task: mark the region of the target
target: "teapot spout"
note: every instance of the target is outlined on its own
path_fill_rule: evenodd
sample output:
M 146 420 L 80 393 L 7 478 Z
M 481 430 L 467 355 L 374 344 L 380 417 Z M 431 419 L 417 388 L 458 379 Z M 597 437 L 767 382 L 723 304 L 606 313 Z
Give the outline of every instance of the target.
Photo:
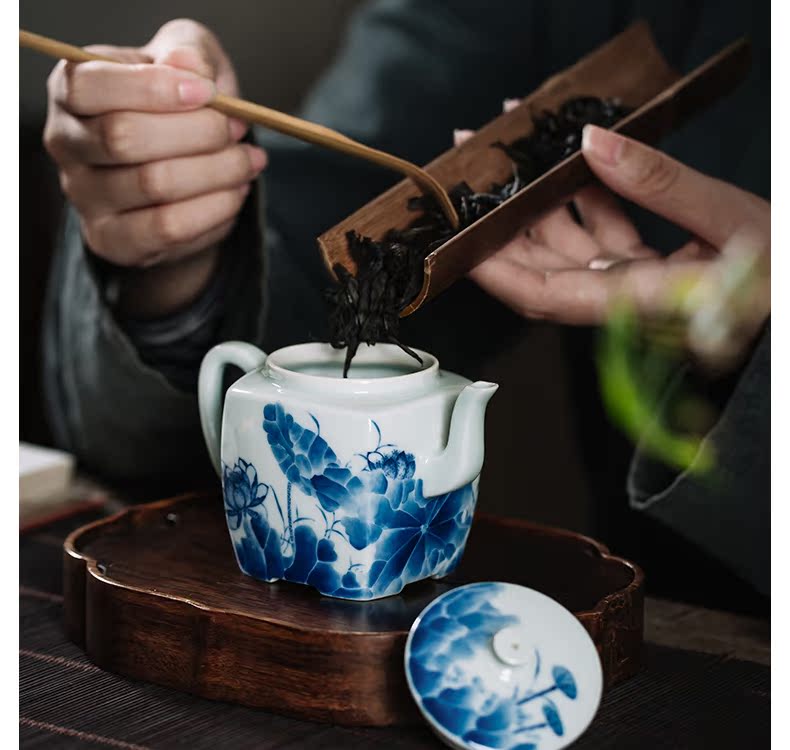
M 456 490 L 474 480 L 481 472 L 484 459 L 484 421 L 487 404 L 499 386 L 492 382 L 478 381 L 465 387 L 458 396 L 452 414 L 447 445 L 442 454 L 424 459 L 421 473 L 423 484 L 423 494 L 428 498 Z

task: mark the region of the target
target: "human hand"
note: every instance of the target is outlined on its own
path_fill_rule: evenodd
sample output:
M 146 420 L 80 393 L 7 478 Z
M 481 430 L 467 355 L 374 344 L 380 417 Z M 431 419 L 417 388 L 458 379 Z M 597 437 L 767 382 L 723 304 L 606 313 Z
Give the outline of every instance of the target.
M 621 210 L 614 195 L 599 186 L 585 188 L 572 198 L 582 223 L 575 222 L 566 206 L 553 210 L 471 272 L 469 276 L 485 290 L 525 317 L 550 319 L 561 323 L 594 324 L 605 322 L 615 304 L 624 300 L 644 314 L 661 314 L 678 302 L 672 291 L 680 288 L 696 290 L 688 298 L 702 304 L 714 299 L 734 260 L 759 256 L 759 262 L 769 269 L 770 227 L 770 204 L 754 195 L 690 169 L 654 149 L 599 127 L 587 126 L 584 132 L 582 152 L 594 174 L 612 191 L 672 221 L 691 232 L 695 238 L 664 259 L 643 244 L 634 226 Z M 770 313 L 769 270 L 747 306 L 748 325 L 754 328 Z
M 209 281 L 218 263 L 218 244 L 229 234 L 253 180 L 266 164 L 266 153 L 257 147 L 239 143 L 247 126 L 205 106 L 217 92 L 238 95 L 238 85 L 233 68 L 215 36 L 203 26 L 191 20 L 175 20 L 164 25 L 148 44 L 140 48 L 90 47 L 91 51 L 121 60 L 123 64 L 92 61 L 78 64 L 60 61 L 48 80 L 48 115 L 44 135 L 45 146 L 58 165 L 62 189 L 78 211 L 85 243 L 97 255 L 128 270 L 122 275 L 119 305 L 127 313 L 144 317 L 164 315 L 193 300 Z

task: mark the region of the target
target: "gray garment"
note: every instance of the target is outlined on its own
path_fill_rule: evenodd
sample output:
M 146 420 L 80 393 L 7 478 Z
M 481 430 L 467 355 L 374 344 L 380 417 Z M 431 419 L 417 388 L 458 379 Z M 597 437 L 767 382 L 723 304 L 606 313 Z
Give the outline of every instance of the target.
M 69 211 L 64 229 L 63 244 L 55 259 L 45 314 L 46 322 L 43 350 L 45 392 L 50 423 L 57 444 L 76 454 L 85 465 L 109 476 L 124 480 L 149 471 L 153 474 L 165 471 L 169 460 L 179 461 L 199 446 L 196 440 L 185 441 L 184 425 L 193 422 L 194 396 L 177 390 L 158 369 L 146 367 L 128 338 L 119 327 L 102 299 L 99 286 L 89 267 L 74 213 Z M 163 451 L 150 451 L 146 446 L 171 444 L 176 455 L 170 457 Z M 149 444 L 140 440 L 141 420 L 152 433 Z M 168 418 L 150 418 L 166 414 Z
M 214 302 L 149 325 L 117 319 L 103 297 L 101 275 L 84 247 L 73 211 L 69 211 L 49 288 L 44 346 L 45 384 L 50 418 L 58 443 L 78 455 L 86 467 L 113 480 L 156 481 L 156 488 L 192 486 L 212 476 L 201 436 L 193 382 L 200 358 L 212 343 L 228 339 L 248 340 L 269 351 L 294 342 L 327 339 L 321 291 L 328 281 L 314 238 L 393 183 L 396 177 L 367 164 L 275 134 L 256 133 L 256 138 L 269 152 L 269 165 L 264 173 L 267 202 L 265 213 L 253 193 L 223 254 L 228 264 L 220 293 L 213 287 Z M 478 127 L 501 111 L 501 100 L 530 91 L 549 75 L 569 65 L 638 18 L 647 18 L 668 58 L 680 70 L 688 70 L 740 35 L 749 32 L 755 41 L 755 71 L 739 92 L 667 140 L 663 147 L 680 160 L 768 198 L 770 182 L 768 120 L 769 53 L 767 4 L 732 1 L 689 4 L 684 1 L 565 3 L 495 0 L 378 0 L 365 5 L 356 16 L 336 61 L 307 100 L 302 115 L 369 144 L 423 164 L 451 145 L 453 127 Z M 524 322 L 467 282 L 462 282 L 403 323 L 403 341 L 436 354 L 445 367 L 475 378 L 480 364 L 523 330 Z M 636 210 L 635 217 L 647 242 L 659 248 L 676 247 L 679 235 L 675 229 Z M 757 487 L 751 466 L 745 466 L 743 485 Z M 677 525 L 699 521 L 676 510 Z M 650 506 L 653 514 L 671 499 L 665 497 Z
M 166 376 L 175 366 L 166 352 L 174 347 L 182 358 L 186 349 L 198 363 L 208 347 L 227 338 L 260 340 L 265 308 L 260 295 L 264 283 L 257 219 L 248 214 L 257 210 L 257 191 L 253 191 L 226 249 L 233 257 L 220 278 L 224 297 L 245 300 L 246 304 L 219 308 L 194 306 L 169 321 L 157 321 L 137 332 L 144 345 L 139 347 L 117 320 L 103 294 L 111 285 L 84 245 L 75 211 L 68 209 L 62 235 L 62 244 L 54 261 L 46 303 L 43 354 L 45 394 L 50 423 L 57 444 L 76 454 L 86 468 L 113 481 L 147 484 L 154 481 L 159 488 L 194 486 L 212 476 L 199 424 L 195 387 L 181 388 Z M 144 351 L 163 351 L 156 366 L 143 361 Z M 233 251 L 236 246 L 258 247 L 259 251 L 240 258 Z
M 639 445 L 628 478 L 628 488 L 632 507 L 647 513 L 697 545 L 766 595 L 770 595 L 770 326 L 768 324 L 715 425 L 703 440 L 712 448 L 715 459 L 714 471 L 703 474 L 694 471 L 697 461 L 686 471 L 678 473 L 653 459 Z M 665 396 L 659 417 L 667 411 L 674 395 L 688 387 L 682 373 Z

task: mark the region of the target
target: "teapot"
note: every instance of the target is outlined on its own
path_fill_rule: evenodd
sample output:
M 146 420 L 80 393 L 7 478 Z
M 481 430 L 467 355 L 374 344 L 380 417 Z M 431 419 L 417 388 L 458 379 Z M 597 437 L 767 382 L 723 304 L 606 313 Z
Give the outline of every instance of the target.
M 391 343 L 360 347 L 346 379 L 342 375 L 345 352 L 319 342 L 289 346 L 268 355 L 247 342 L 226 342 L 214 347 L 205 356 L 199 373 L 198 394 L 201 423 L 209 454 L 221 481 L 228 527 L 238 565 L 245 574 L 264 581 L 288 580 L 314 587 L 324 595 L 346 599 L 369 600 L 397 594 L 410 582 L 449 575 L 461 559 L 473 518 L 484 455 L 484 419 L 487 403 L 499 386 L 489 382 L 474 382 L 440 369 L 436 357 L 417 350 L 421 364 Z M 246 372 L 223 396 L 225 366 L 234 365 Z

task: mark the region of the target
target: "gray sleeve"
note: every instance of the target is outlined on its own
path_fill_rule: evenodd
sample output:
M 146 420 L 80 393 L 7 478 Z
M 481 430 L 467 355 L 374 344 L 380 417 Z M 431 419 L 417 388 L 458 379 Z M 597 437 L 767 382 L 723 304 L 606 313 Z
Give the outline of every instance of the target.
M 631 505 L 663 523 L 697 545 L 720 561 L 763 594 L 770 595 L 770 323 L 766 328 L 715 424 L 703 441 L 712 449 L 715 463 L 712 472 L 694 473 L 693 468 L 678 474 L 654 459 L 640 445 L 633 460 L 628 481 L 628 488 Z M 671 390 L 678 393 L 683 382 L 681 377 Z M 668 408 L 673 393 L 669 393 L 663 404 Z
M 48 287 L 43 340 L 43 375 L 48 416 L 57 445 L 76 454 L 86 468 L 115 481 L 156 482 L 160 488 L 173 484 L 194 486 L 210 476 L 199 421 L 194 384 L 179 374 L 195 372 L 194 364 L 216 340 L 234 339 L 260 341 L 265 311 L 261 296 L 265 281 L 258 201 L 253 190 L 234 231 L 222 251 L 230 257 L 221 279 L 221 297 L 234 300 L 234 305 L 221 305 L 215 290 L 211 306 L 205 307 L 206 296 L 195 306 L 170 320 L 157 321 L 148 326 L 121 325 L 104 296 L 105 285 L 82 240 L 78 219 L 72 208 L 68 208 Z

